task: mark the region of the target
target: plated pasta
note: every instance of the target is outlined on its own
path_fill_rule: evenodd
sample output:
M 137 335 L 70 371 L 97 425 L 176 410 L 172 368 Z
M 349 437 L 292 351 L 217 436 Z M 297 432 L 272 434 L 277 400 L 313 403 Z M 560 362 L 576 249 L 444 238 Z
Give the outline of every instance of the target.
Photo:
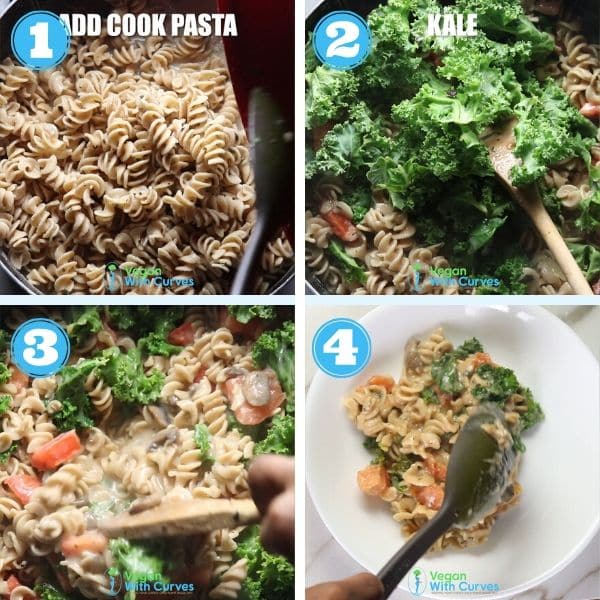
M 34 72 L 5 57 L 0 66 L 0 242 L 8 261 L 36 288 L 45 293 L 192 293 L 207 294 L 226 293 L 254 225 L 255 190 L 248 145 L 220 42 L 209 38 L 109 37 L 104 30 L 98 38 L 73 37 L 67 57 L 56 69 Z M 266 293 L 291 265 L 293 250 L 285 233 L 279 233 L 264 250 L 261 277 L 255 290 Z M 122 270 L 137 268 L 157 269 L 169 285 L 127 284 L 123 277 L 108 287 L 105 265 L 116 262 Z
M 543 412 L 529 390 L 521 385 L 511 370 L 497 365 L 474 337 L 455 348 L 439 327 L 425 340 L 412 339 L 405 349 L 403 374 L 398 381 L 387 375 L 376 375 L 354 390 L 344 403 L 349 418 L 366 437 L 364 446 L 373 453 L 372 463 L 357 473 L 357 481 L 361 490 L 371 496 L 377 496 L 389 504 L 394 520 L 398 522 L 406 536 L 412 535 L 433 517 L 442 504 L 447 465 L 453 445 L 467 419 L 483 404 L 494 403 L 503 413 L 509 431 L 502 429 L 505 439 L 498 440 L 499 445 L 511 444 L 518 456 L 509 484 L 496 507 L 475 524 L 465 528 L 453 527 L 441 536 L 432 547 L 433 552 L 451 546 L 465 548 L 484 542 L 499 515 L 517 503 L 522 492 L 517 477 L 519 458 L 525 450 L 521 434 L 543 419 Z M 498 435 L 490 429 L 489 435 Z
M 360 2 L 351 5 L 368 19 L 373 47 L 364 62 L 352 70 L 340 72 L 321 64 L 312 51 L 310 33 L 306 55 L 307 206 L 305 222 L 307 278 L 321 294 L 571 294 L 571 287 L 541 238 L 498 183 L 481 139 L 511 118 L 517 119 L 515 155 L 521 164 L 511 174 L 515 186 L 537 185 L 547 208 L 589 283 L 600 294 L 600 139 L 597 126 L 600 113 L 600 73 L 597 5 L 585 3 L 460 0 L 450 2 L 392 0 L 368 3 L 371 13 Z M 476 37 L 436 37 L 426 34 L 428 13 L 477 14 Z
M 4 315 L 0 369 L 0 594 L 12 600 L 121 597 L 131 600 L 145 597 L 131 588 L 138 582 L 186 583 L 185 598 L 260 598 L 264 585 L 282 599 L 293 598 L 293 566 L 283 558 L 267 554 L 259 544 L 257 527 L 216 530 L 210 534 L 140 541 L 106 538 L 98 529 L 99 520 L 126 511 L 137 513 L 167 501 L 197 498 L 249 498 L 247 463 L 258 453 L 292 454 L 294 434 L 293 401 L 293 323 L 284 320 L 289 313 L 266 307 L 248 314 L 249 307 L 205 309 L 116 307 L 105 309 L 12 311 Z M 9 335 L 23 320 L 42 315 L 64 325 L 71 339 L 72 353 L 68 365 L 52 377 L 31 380 L 13 366 L 5 346 Z M 268 574 L 261 573 L 266 560 L 270 565 Z

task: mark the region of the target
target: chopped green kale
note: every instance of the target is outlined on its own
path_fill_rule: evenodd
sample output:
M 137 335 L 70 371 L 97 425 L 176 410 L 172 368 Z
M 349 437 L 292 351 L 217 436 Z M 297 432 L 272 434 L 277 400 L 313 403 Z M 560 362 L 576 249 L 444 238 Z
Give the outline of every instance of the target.
M 16 442 L 13 442 L 10 447 L 6 450 L 2 452 L 0 452 L 0 464 L 6 464 L 11 455 L 16 451 L 18 446 Z
M 74 314 L 73 319 L 66 327 L 69 337 L 74 346 L 78 347 L 83 345 L 94 334 L 99 332 L 103 326 L 99 311 L 96 307 L 87 307 L 85 308 L 73 309 Z
M 196 424 L 194 434 L 194 440 L 196 447 L 199 451 L 200 457 L 203 462 L 214 462 L 210 430 L 208 428 L 205 424 Z
M 426 404 L 439 404 L 440 400 L 437 394 L 432 387 L 429 387 L 424 389 L 421 395 Z
M 283 415 L 279 414 L 273 418 L 265 438 L 256 444 L 254 451 L 255 455 L 272 453 L 270 454 L 293 455 L 294 453 L 295 420 L 293 416 L 288 414 Z
M 481 402 L 493 402 L 502 404 L 514 394 L 518 393 L 521 387 L 513 371 L 508 368 L 496 366 L 489 364 L 483 364 L 476 371 L 477 375 L 485 381 L 486 385 L 478 385 L 473 388 L 472 393 L 475 398 Z
M 327 251 L 336 264 L 342 271 L 349 281 L 356 281 L 360 283 L 365 283 L 367 279 L 367 274 L 363 267 L 360 266 L 358 262 L 347 254 L 342 243 L 341 243 L 336 240 L 331 240 L 327 249 Z
M 239 323 L 246 324 L 253 319 L 256 318 L 267 320 L 273 320 L 276 316 L 275 308 L 273 306 L 263 305 L 237 305 L 235 306 L 228 306 L 228 313 L 234 317 Z
M 237 540 L 238 546 L 234 553 L 237 559 L 245 558 L 247 562 L 247 576 L 244 580 L 239 598 L 243 600 L 288 600 L 294 597 L 294 567 L 288 560 L 281 556 L 274 555 L 267 552 L 260 543 L 258 526 L 251 526 L 242 532 Z
M 8 394 L 3 394 L 1 395 L 0 396 L 0 415 L 2 415 L 6 413 L 10 408 L 12 401 L 12 396 Z

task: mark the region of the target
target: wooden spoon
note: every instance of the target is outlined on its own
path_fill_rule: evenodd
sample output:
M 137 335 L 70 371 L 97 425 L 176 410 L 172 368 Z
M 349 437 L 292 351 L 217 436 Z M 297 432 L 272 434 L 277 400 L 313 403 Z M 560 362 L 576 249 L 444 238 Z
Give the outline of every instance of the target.
M 542 202 L 536 185 L 534 184 L 518 188 L 514 187 L 510 178 L 510 172 L 512 167 L 519 164 L 519 160 L 514 156 L 513 151 L 515 146 L 514 129 L 517 120 L 513 119 L 505 124 L 501 130 L 494 131 L 483 139 L 489 151 L 490 158 L 497 176 L 509 192 L 530 218 L 547 245 L 564 274 L 574 292 L 580 295 L 593 295 L 593 292 L 553 221 L 548 214 Z
M 230 528 L 257 523 L 260 517 L 257 507 L 251 499 L 205 499 L 184 500 L 162 503 L 155 507 L 135 514 L 125 512 L 99 522 L 98 528 L 110 538 L 121 537 L 136 539 L 176 536 L 202 533 L 224 528 Z

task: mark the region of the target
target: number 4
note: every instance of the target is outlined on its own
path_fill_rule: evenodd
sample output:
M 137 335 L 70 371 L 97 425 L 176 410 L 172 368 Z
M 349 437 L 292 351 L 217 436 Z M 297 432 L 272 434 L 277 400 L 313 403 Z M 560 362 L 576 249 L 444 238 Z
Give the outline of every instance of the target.
M 353 346 L 353 329 L 339 329 L 324 343 L 323 352 L 327 354 L 332 354 L 336 355 L 335 360 L 335 364 L 339 366 L 355 366 L 357 362 L 358 347 Z
M 31 26 L 29 31 L 31 36 L 34 38 L 34 45 L 30 52 L 30 58 L 43 59 L 53 59 L 53 51 L 48 45 L 48 22 L 37 22 L 35 25 Z

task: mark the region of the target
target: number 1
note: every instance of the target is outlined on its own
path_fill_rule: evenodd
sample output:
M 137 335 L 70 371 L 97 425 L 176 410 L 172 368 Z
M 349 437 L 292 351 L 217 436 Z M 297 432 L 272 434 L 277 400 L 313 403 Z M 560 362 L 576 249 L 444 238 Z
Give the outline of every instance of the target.
M 30 33 L 34 38 L 34 45 L 30 52 L 30 58 L 45 59 L 49 59 L 53 58 L 53 51 L 48 45 L 48 22 L 39 22 L 29 28 Z
M 358 348 L 353 346 L 353 333 L 352 329 L 339 329 L 324 343 L 323 352 L 327 354 L 335 354 L 335 364 L 339 366 L 352 366 L 356 365 L 357 361 Z

